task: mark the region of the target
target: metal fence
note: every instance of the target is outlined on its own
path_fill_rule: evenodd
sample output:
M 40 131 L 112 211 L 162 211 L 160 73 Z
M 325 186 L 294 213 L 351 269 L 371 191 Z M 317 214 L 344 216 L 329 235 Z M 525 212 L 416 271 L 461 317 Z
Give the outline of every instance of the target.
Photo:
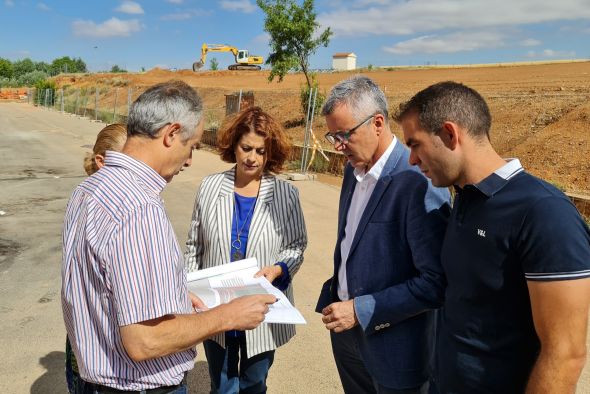
M 75 115 L 106 123 L 126 123 L 131 103 L 148 87 L 140 87 L 116 86 L 106 87 L 101 85 L 78 88 L 66 88 L 37 90 L 33 88 L 27 90 L 27 100 L 30 104 L 61 112 Z M 294 144 L 289 159 L 288 168 L 293 171 L 300 171 L 304 173 L 308 171 L 328 173 L 336 175 L 342 175 L 345 163 L 345 156 L 337 152 L 326 149 L 316 138 L 312 131 L 314 119 L 313 105 L 311 103 L 304 123 L 305 129 L 302 136 L 293 138 Z M 202 144 L 216 147 L 217 131 L 228 116 L 245 107 L 255 105 L 254 93 L 250 91 L 240 91 L 230 94 L 226 94 L 223 100 L 215 106 L 207 108 L 204 115 L 205 125 L 205 131 L 202 140 Z
M 49 89 L 38 91 L 32 88 L 26 90 L 26 99 L 30 104 L 107 123 L 126 123 L 131 103 L 148 87 L 110 86 L 90 86 L 82 88 L 71 88 Z M 309 171 L 342 176 L 346 161 L 345 156 L 338 152 L 326 148 L 326 145 L 317 140 L 311 129 L 316 120 L 310 103 L 307 116 L 299 126 L 304 126 L 303 135 L 296 136 L 290 154 L 288 166 L 289 170 L 305 173 Z M 227 116 L 247 106 L 254 105 L 255 98 L 253 93 L 240 91 L 230 94 L 226 94 L 224 99 L 218 100 L 218 105 L 207 108 L 204 115 L 205 123 L 205 131 L 201 143 L 213 148 L 217 146 L 217 131 Z M 586 220 L 590 223 L 590 196 L 571 193 L 566 193 Z M 313 89 L 310 93 L 310 102 L 313 101 Z M 263 102 L 263 107 L 268 106 L 268 102 Z

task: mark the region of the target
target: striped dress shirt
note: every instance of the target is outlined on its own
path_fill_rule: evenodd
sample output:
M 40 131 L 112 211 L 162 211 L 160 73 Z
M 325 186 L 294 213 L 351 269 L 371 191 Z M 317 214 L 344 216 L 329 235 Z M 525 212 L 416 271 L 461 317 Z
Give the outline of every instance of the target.
M 159 195 L 167 183 L 158 173 L 146 164 L 121 153 L 109 151 L 106 156 L 105 167 L 87 179 L 76 188 L 67 206 L 63 231 L 62 304 L 65 326 L 79 365 L 80 375 L 84 380 L 123 390 L 139 390 L 179 384 L 185 372 L 193 367 L 195 354 L 193 349 L 146 361 L 136 362 L 129 357 L 123 346 L 119 327 L 161 317 L 165 315 L 191 313 L 191 303 L 188 296 L 182 253 Z
M 287 266 L 291 279 L 297 273 L 303 261 L 303 254 L 307 244 L 307 233 L 297 190 L 293 185 L 270 174 L 264 174 L 261 183 L 249 230 L 246 254 L 245 258 L 255 257 L 260 267 L 271 266 L 278 262 L 282 262 Z M 234 186 L 235 168 L 228 171 L 208 176 L 203 181 L 197 193 L 191 224 L 186 245 L 185 262 L 189 271 L 230 263 L 231 230 L 234 202 Z M 295 333 L 295 325 L 289 324 L 262 323 L 257 329 L 245 331 L 248 358 L 272 350 L 286 343 Z M 225 334 L 218 334 L 211 338 L 225 348 Z M 283 291 L 290 301 L 294 304 L 292 284 Z

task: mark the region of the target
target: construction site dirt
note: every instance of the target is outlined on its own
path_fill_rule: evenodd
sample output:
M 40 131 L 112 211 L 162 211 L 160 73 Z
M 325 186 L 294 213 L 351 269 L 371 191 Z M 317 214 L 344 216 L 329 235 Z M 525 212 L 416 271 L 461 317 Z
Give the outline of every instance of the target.
M 366 69 L 349 72 L 318 73 L 319 93 L 328 93 L 333 84 L 356 73 L 363 73 L 374 79 L 385 90 L 391 112 L 419 90 L 435 82 L 447 80 L 459 81 L 478 90 L 488 102 L 493 116 L 491 136 L 494 147 L 505 157 L 518 157 L 528 171 L 547 180 L 565 191 L 590 195 L 590 140 L 588 136 L 590 125 L 590 61 L 565 63 L 460 67 Z M 223 122 L 226 95 L 240 90 L 253 92 L 256 103 L 280 119 L 296 143 L 303 140 L 305 115 L 300 104 L 300 92 L 305 83 L 303 73 L 287 74 L 282 82 L 268 82 L 269 71 L 208 71 L 194 72 L 189 70 L 171 71 L 155 69 L 145 73 L 65 75 L 56 78 L 58 87 L 81 88 L 122 86 L 132 88 L 137 94 L 149 85 L 172 79 L 183 80 L 200 91 L 210 114 L 207 121 L 216 127 Z M 322 137 L 326 130 L 322 116 L 316 116 L 312 129 L 325 148 L 330 148 Z M 400 137 L 399 127 L 392 121 L 392 130 Z M 125 100 L 120 100 L 120 106 L 126 106 Z

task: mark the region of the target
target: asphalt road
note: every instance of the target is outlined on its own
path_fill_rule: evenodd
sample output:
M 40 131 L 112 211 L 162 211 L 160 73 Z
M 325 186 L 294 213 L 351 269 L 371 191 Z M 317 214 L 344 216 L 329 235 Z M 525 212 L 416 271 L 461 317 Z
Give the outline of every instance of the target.
M 64 209 L 71 192 L 85 177 L 82 161 L 97 133 L 105 125 L 18 103 L 1 103 L 0 108 L 0 333 L 2 356 L 0 367 L 0 393 L 65 393 L 66 389 L 63 371 L 65 334 L 60 303 L 61 234 Z M 302 268 L 294 279 L 296 305 L 308 321 L 307 325 L 299 326 L 296 337 L 278 350 L 268 379 L 269 393 L 338 393 L 342 391 L 332 357 L 328 334 L 317 314 L 313 312 L 321 284 L 331 275 L 331 261 L 336 232 L 337 207 L 339 188 L 318 182 L 297 182 L 308 229 L 309 243 Z M 221 162 L 215 154 L 200 150 L 194 155 L 193 166 L 176 177 L 163 193 L 166 207 L 180 243 L 185 243 L 196 188 L 204 176 L 229 168 L 229 164 Z M 201 346 L 194 370 L 188 375 L 191 393 L 208 393 L 209 380 Z M 590 374 L 587 366 L 577 393 L 590 393 Z

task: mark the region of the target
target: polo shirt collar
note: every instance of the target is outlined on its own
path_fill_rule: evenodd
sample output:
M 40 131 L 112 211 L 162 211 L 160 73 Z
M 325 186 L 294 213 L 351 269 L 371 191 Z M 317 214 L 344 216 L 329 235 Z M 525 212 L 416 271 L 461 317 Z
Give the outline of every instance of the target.
M 474 186 L 476 188 L 488 197 L 491 197 L 505 186 L 513 176 L 524 170 L 519 160 L 515 158 L 506 159 L 506 164 L 499 168 L 490 175 Z
M 167 184 L 165 179 L 152 168 L 145 163 L 123 153 L 112 151 L 107 151 L 105 157 L 105 166 L 122 167 L 136 175 L 144 184 L 149 189 L 159 195 Z
M 388 160 L 396 145 L 397 139 L 394 134 L 392 141 L 386 150 L 383 154 L 378 160 L 371 168 L 368 173 L 363 170 L 358 170 L 356 167 L 353 172 L 358 182 L 362 182 L 367 176 L 372 178 L 375 180 L 379 179 Z

